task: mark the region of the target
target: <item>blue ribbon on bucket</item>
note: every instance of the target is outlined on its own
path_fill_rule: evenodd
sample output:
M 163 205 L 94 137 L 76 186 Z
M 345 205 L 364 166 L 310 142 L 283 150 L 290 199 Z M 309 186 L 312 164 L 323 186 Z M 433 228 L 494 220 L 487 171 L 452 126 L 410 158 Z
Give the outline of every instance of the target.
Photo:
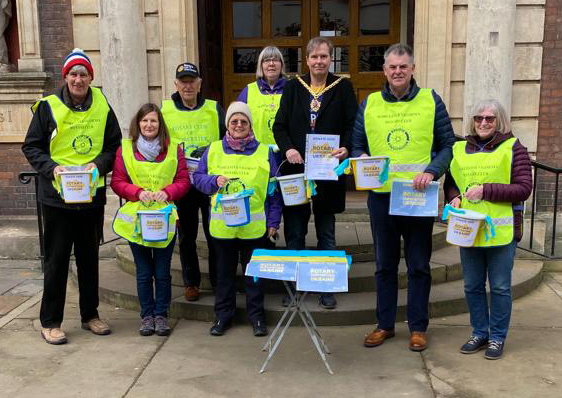
M 254 193 L 254 189 L 245 189 L 242 191 L 232 195 L 227 195 L 231 198 L 241 198 L 249 196 L 252 196 Z M 217 195 L 214 210 L 216 212 L 221 201 L 223 196 L 222 189 L 217 193 Z
M 490 216 L 486 216 L 485 221 L 486 224 L 484 229 L 485 239 L 487 242 L 490 238 L 488 231 L 489 229 L 490 231 L 491 238 L 494 238 L 496 235 L 494 226 L 492 220 Z M 442 221 L 448 220 L 449 212 L 460 214 L 466 214 L 466 211 L 462 209 L 458 209 L 453 207 L 448 203 L 443 210 Z

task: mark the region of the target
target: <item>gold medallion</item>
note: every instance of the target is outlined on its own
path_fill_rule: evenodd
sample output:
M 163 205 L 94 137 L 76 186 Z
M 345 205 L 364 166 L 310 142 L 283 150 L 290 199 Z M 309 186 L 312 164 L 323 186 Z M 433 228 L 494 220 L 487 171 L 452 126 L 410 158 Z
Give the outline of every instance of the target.
M 321 104 L 321 103 L 317 98 L 313 98 L 311 102 L 310 103 L 310 109 L 315 112 L 318 112 L 320 108 Z
M 297 76 L 297 80 L 304 86 L 313 98 L 310 103 L 310 109 L 314 112 L 318 112 L 320 108 L 321 104 L 319 97 L 321 96 L 330 89 L 340 82 L 344 78 L 340 77 L 335 81 L 327 87 L 323 88 L 318 92 L 314 92 L 317 91 L 313 89 L 305 82 L 304 82 L 300 76 Z

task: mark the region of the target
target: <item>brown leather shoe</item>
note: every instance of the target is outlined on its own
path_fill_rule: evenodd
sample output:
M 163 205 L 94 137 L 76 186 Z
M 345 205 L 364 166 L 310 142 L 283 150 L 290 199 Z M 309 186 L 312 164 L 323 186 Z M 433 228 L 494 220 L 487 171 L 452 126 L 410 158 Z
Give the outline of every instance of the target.
M 185 288 L 185 294 L 184 294 L 186 301 L 191 302 L 199 300 L 199 296 L 200 296 L 198 288 L 195 286 L 189 286 Z
M 395 336 L 394 330 L 385 330 L 377 328 L 369 334 L 365 336 L 364 343 L 364 347 L 375 347 L 380 345 L 387 339 L 391 338 Z
M 63 330 L 59 328 L 42 328 L 41 335 L 46 342 L 50 344 L 57 345 L 63 344 L 67 343 L 67 338 Z
M 90 330 L 93 334 L 100 335 L 107 335 L 111 333 L 110 327 L 107 323 L 103 321 L 98 318 L 94 318 L 87 322 L 82 323 L 82 329 L 86 330 Z
M 413 331 L 411 334 L 410 338 L 409 349 L 413 351 L 418 352 L 425 350 L 427 347 L 427 337 L 425 332 Z

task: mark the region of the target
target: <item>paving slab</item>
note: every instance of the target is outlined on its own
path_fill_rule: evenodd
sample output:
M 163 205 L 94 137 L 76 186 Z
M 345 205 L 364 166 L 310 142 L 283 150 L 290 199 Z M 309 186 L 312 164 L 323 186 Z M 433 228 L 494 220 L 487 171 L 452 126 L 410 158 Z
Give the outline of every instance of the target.
M 462 355 L 458 350 L 468 337 L 469 331 L 463 327 L 454 327 L 434 326 L 431 330 L 431 347 L 422 354 L 431 377 L 441 382 L 433 384 L 437 397 L 471 398 L 476 397 L 526 397 L 557 398 L 561 397 L 562 369 L 559 365 L 562 348 L 562 330 L 536 327 L 531 329 L 512 327 L 505 345 L 503 358 L 497 361 L 486 360 L 483 356 L 483 351 L 470 355 Z
M 332 351 L 329 360 L 335 375 L 330 375 L 325 369 L 304 328 L 291 328 L 287 333 L 276 354 L 265 373 L 258 373 L 266 354 L 260 350 L 265 339 L 252 337 L 250 326 L 235 326 L 222 337 L 211 337 L 208 332 L 210 324 L 183 320 L 177 325 L 172 335 L 155 356 L 128 395 L 132 397 L 152 397 L 156 387 L 162 396 L 178 396 L 178 388 L 182 396 L 193 398 L 202 397 L 346 397 L 393 396 L 434 397 L 420 354 L 410 352 L 407 348 L 407 334 L 401 325 L 400 336 L 392 343 L 370 351 L 361 345 L 365 331 L 365 327 L 321 327 L 321 333 Z
M 30 297 L 43 290 L 43 279 L 28 279 L 30 280 L 25 280 L 14 287 L 5 293 L 3 294 L 5 295 L 26 296 Z
M 144 339 L 138 335 L 137 329 L 131 327 L 131 321 L 115 320 L 112 323 L 114 334 L 107 336 L 95 336 L 91 333 L 80 329 L 78 323 L 67 325 L 66 330 L 69 340 L 68 344 L 60 346 L 47 345 L 40 337 L 39 332 L 25 330 L 19 331 L 0 329 L 0 385 L 2 385 L 2 396 L 33 397 L 75 397 L 79 396 L 98 397 L 123 397 L 131 385 L 165 339 L 160 338 Z
M 28 297 L 20 296 L 8 296 L 2 295 L 4 296 L 0 296 L 0 316 L 2 316 L 8 313 L 15 308 L 24 302 L 28 299 Z

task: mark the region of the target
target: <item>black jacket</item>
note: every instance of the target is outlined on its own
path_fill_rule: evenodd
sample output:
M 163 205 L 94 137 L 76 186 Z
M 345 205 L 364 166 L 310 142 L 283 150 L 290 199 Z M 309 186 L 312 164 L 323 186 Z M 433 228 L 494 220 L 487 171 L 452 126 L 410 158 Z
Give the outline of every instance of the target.
M 274 138 L 284 157 L 287 150 L 296 149 L 304 159 L 305 152 L 306 136 L 311 130 L 310 125 L 310 106 L 311 96 L 307 89 L 295 78 L 286 83 L 273 127 Z M 323 95 L 315 126 L 315 132 L 321 134 L 336 134 L 340 136 L 340 146 L 344 146 L 350 151 L 350 141 L 357 109 L 357 101 L 351 81 L 347 79 L 343 79 Z M 320 211 L 332 213 L 339 213 L 345 211 L 345 180 L 343 176 L 337 181 L 317 181 L 317 195 L 313 197 L 313 203 L 314 211 Z M 286 165 L 281 171 L 283 175 L 303 172 L 303 165 Z M 339 78 L 329 72 L 326 83 L 326 87 Z M 310 85 L 310 74 L 301 76 L 306 83 Z
M 39 173 L 38 200 L 42 203 L 50 206 L 76 209 L 98 207 L 106 204 L 106 187 L 98 188 L 92 202 L 85 204 L 66 204 L 51 184 L 54 179 L 53 170 L 58 164 L 54 162 L 50 155 L 50 141 L 52 133 L 56 126 L 48 103 L 42 100 L 33 116 L 23 145 L 22 150 L 29 163 Z M 96 165 L 101 176 L 107 175 L 113 168 L 116 153 L 121 141 L 121 131 L 115 113 L 110 107 L 106 121 L 102 151 L 93 161 Z M 70 109 L 77 112 L 86 111 L 92 104 L 92 92 L 89 88 L 86 101 L 80 109 L 74 108 L 71 103 L 66 84 L 55 93 Z

